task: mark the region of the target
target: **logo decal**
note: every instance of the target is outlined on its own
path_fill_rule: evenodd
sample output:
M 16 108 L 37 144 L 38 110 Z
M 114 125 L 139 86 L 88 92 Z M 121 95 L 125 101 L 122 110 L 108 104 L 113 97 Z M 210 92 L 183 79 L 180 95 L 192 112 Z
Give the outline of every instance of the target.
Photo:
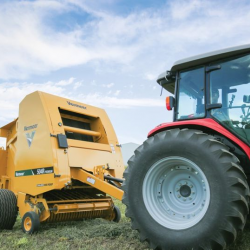
M 49 186 L 53 186 L 53 183 L 47 183 L 45 184 L 37 184 L 37 187 L 44 187 Z
M 47 167 L 43 168 L 35 169 L 31 169 L 16 171 L 15 173 L 15 177 L 29 176 L 36 175 L 53 174 L 54 172 L 54 171 L 53 167 Z
M 26 137 L 28 144 L 28 145 L 30 149 L 34 136 L 36 131 L 32 131 L 31 133 L 26 133 Z
M 79 108 L 86 109 L 86 107 L 84 106 L 73 103 L 72 103 L 69 101 L 67 101 L 68 105 L 74 106 Z
M 37 128 L 38 124 L 35 124 L 31 126 L 24 126 L 24 131 L 26 131 Z
M 93 185 L 95 184 L 95 180 L 93 178 L 89 177 L 87 177 L 87 181 Z

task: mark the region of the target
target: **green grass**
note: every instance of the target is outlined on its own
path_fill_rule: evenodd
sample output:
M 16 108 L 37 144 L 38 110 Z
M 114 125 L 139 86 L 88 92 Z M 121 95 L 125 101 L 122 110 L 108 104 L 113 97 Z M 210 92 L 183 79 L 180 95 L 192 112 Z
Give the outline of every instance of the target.
M 111 222 L 101 219 L 86 220 L 74 222 L 66 222 L 46 224 L 42 224 L 38 233 L 33 235 L 24 234 L 21 229 L 21 220 L 19 216 L 12 231 L 5 230 L 0 232 L 0 250 L 9 249 L 73 249 L 96 250 L 135 249 L 148 249 L 147 243 L 140 243 L 137 231 L 131 230 L 129 219 L 125 217 L 125 207 L 120 201 L 115 201 L 115 204 L 120 208 L 122 215 L 121 221 L 118 223 Z
M 5 230 L 0 233 L 0 250 L 9 249 L 73 249 L 96 250 L 110 250 L 129 249 L 134 250 L 149 249 L 147 242 L 141 243 L 139 240 L 139 235 L 136 231 L 131 229 L 130 220 L 124 216 L 125 207 L 120 201 L 115 201 L 116 205 L 120 208 L 122 215 L 120 223 L 109 222 L 102 219 L 85 220 L 83 221 L 45 224 L 41 225 L 39 232 L 33 235 L 27 235 L 22 232 L 21 227 L 21 219 L 18 218 L 13 230 L 9 231 Z M 250 249 L 250 223 L 248 223 L 243 233 L 239 233 L 237 240 L 228 250 L 246 250 Z

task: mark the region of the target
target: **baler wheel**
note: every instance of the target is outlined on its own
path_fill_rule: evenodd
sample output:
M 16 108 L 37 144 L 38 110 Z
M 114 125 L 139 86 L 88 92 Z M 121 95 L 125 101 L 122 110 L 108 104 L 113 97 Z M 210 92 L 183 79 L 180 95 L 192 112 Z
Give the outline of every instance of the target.
M 135 155 L 131 157 L 128 163 L 128 167 L 124 173 L 125 181 L 121 187 L 124 191 L 123 202 L 127 207 L 126 216 L 131 218 L 132 228 L 138 230 L 142 241 L 148 240 L 152 249 L 201 249 L 205 250 L 212 249 L 225 249 L 227 245 L 235 240 L 238 231 L 243 230 L 248 214 L 249 189 L 244 172 L 236 156 L 229 152 L 228 147 L 217 140 L 212 136 L 197 130 L 185 129 L 173 129 L 158 133 L 144 142 L 140 147 L 135 150 Z
M 23 232 L 28 234 L 32 234 L 38 231 L 40 226 L 40 222 L 38 214 L 32 211 L 28 212 L 26 212 L 22 219 L 22 228 Z
M 114 206 L 115 219 L 114 217 L 113 221 L 117 223 L 119 222 L 121 218 L 121 214 L 120 209 L 116 206 Z
M 12 191 L 5 189 L 0 189 L 0 229 L 4 229 L 11 230 L 13 227 L 16 221 L 18 211 L 17 208 L 17 199 L 15 195 Z

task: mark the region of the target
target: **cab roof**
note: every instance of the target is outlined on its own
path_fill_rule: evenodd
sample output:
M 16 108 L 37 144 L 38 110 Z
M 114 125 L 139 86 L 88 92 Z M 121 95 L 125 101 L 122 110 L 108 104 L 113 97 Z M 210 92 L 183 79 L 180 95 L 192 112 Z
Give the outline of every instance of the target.
M 170 71 L 173 72 L 201 65 L 210 63 L 210 62 L 214 61 L 228 57 L 234 56 L 245 53 L 250 52 L 250 44 L 246 44 L 246 45 L 237 46 L 223 49 L 210 52 L 201 54 L 183 59 L 176 61 L 173 65 Z M 170 76 L 167 80 L 167 71 L 159 75 L 157 80 L 158 84 L 159 84 L 171 93 L 174 93 L 175 83 L 175 78 Z

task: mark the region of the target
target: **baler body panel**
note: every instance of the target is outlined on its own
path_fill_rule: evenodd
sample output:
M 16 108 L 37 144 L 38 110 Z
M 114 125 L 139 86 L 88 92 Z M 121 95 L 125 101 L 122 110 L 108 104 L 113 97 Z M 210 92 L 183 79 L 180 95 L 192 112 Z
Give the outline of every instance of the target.
M 15 187 L 14 192 L 20 191 L 21 192 L 36 195 L 47 191 L 54 188 L 54 171 L 56 159 L 55 152 L 50 135 L 50 120 L 46 112 L 44 103 L 39 92 L 32 93 L 34 94 L 29 95 L 20 103 L 19 112 L 19 117 L 17 125 L 17 136 L 16 151 L 14 163 L 15 169 Z M 42 168 L 46 170 L 53 168 L 53 171 L 49 171 L 49 174 L 42 172 Z
M 93 162 L 95 167 L 96 166 L 97 166 L 109 163 L 110 170 L 111 169 L 115 169 L 116 177 L 121 178 L 124 169 L 122 164 L 124 163 L 120 162 L 120 157 L 115 154 L 112 161 L 109 160 L 111 152 L 93 150 L 87 149 L 78 148 L 70 147 L 69 150 L 69 163 L 70 167 L 81 167 L 88 171 L 93 171 Z M 118 166 L 119 167 L 114 167 L 114 166 Z
M 67 155 L 68 155 L 68 161 L 69 167 L 81 167 L 89 171 L 93 171 L 94 166 L 109 164 L 109 169 L 116 169 L 116 177 L 121 178 L 123 171 L 123 166 L 120 148 L 116 146 L 118 142 L 117 138 L 112 125 L 105 111 L 95 107 L 58 97 L 43 93 L 44 98 L 49 111 L 53 131 L 50 132 L 53 134 L 65 134 L 64 126 L 59 126 L 58 123 L 64 124 L 63 118 L 70 120 L 77 121 L 77 120 L 82 121 L 89 122 L 92 131 L 98 131 L 101 135 L 101 137 L 92 142 L 83 140 L 67 139 L 69 147 Z M 84 118 L 76 116 L 83 113 Z M 63 149 L 57 149 L 62 153 Z

